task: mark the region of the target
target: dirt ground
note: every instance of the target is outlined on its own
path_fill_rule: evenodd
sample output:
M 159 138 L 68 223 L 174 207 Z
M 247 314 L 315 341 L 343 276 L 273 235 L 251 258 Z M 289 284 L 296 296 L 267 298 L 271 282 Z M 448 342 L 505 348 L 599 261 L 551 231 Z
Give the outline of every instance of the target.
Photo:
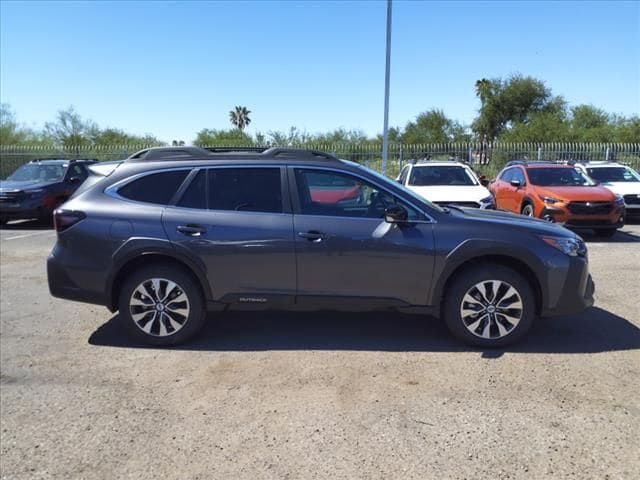
M 482 351 L 457 344 L 438 320 L 420 316 L 395 314 L 287 313 L 230 312 L 213 318 L 197 342 L 173 349 L 141 348 L 124 337 L 107 309 L 50 298 L 46 283 L 45 260 L 55 240 L 55 233 L 26 222 L 0 230 L 0 478 L 5 479 L 49 478 L 66 479 L 174 478 L 185 479 L 336 479 L 340 478 L 493 479 L 513 478 L 640 479 L 640 225 L 631 225 L 606 242 L 588 236 L 592 274 L 596 283 L 596 306 L 580 315 L 539 321 L 526 341 L 509 349 Z

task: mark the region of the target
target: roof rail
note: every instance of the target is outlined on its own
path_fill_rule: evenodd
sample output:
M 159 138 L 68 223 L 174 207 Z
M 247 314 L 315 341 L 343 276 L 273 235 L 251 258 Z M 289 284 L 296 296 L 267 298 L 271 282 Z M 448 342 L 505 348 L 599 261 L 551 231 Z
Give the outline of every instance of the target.
M 301 148 L 279 147 L 273 147 L 262 152 L 262 155 L 271 157 L 284 156 L 306 157 L 312 159 L 323 159 L 333 161 L 340 161 L 337 157 L 331 154 L 320 151 Z
M 175 160 L 210 160 L 229 154 L 245 154 L 254 159 L 259 159 L 283 157 L 292 157 L 303 160 L 317 160 L 321 159 L 331 161 L 340 161 L 336 156 L 321 151 L 298 148 L 273 147 L 269 148 L 259 147 L 213 147 L 209 148 L 191 147 L 156 147 L 145 149 L 135 153 L 126 159 L 128 161 L 153 161 L 166 160 L 170 161 Z

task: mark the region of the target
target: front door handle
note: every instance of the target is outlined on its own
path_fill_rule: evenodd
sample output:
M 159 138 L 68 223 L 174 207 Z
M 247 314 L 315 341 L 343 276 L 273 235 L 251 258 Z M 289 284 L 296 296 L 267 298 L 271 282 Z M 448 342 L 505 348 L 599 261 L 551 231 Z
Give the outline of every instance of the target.
M 207 232 L 206 228 L 200 225 L 189 224 L 187 225 L 183 225 L 177 226 L 176 230 L 181 233 L 187 236 L 198 237 Z
M 327 238 L 327 236 L 323 233 L 318 231 L 312 230 L 311 231 L 305 232 L 299 232 L 298 235 L 299 237 L 304 238 L 311 242 L 318 243 Z

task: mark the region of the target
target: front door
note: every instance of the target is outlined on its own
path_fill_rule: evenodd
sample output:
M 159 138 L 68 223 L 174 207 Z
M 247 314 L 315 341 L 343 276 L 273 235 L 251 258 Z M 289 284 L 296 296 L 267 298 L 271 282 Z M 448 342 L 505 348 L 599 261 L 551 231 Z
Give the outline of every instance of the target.
M 395 305 L 405 304 L 424 305 L 431 285 L 434 260 L 434 246 L 433 225 L 420 212 L 381 188 L 358 176 L 330 170 L 310 168 L 291 168 L 290 178 L 294 185 L 294 227 L 297 256 L 298 298 L 301 303 L 319 296 L 352 302 L 358 298 L 370 304 L 375 301 Z M 402 226 L 384 222 L 383 215 L 386 206 L 400 203 L 407 209 L 412 223 Z
M 279 167 L 237 167 L 200 169 L 175 205 L 166 208 L 163 214 L 163 224 L 169 238 L 176 248 L 185 251 L 203 263 L 215 301 L 270 304 L 291 303 L 295 297 L 296 277 L 293 232 L 293 218 L 283 187 L 284 170 Z

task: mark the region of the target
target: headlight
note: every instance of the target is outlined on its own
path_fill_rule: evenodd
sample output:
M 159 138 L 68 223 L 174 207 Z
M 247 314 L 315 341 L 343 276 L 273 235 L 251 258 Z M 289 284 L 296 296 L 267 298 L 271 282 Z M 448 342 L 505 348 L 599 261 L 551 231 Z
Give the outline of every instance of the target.
M 548 204 L 553 204 L 562 202 L 562 200 L 551 197 L 539 195 L 539 198 L 544 202 Z
M 624 205 L 624 198 L 620 195 L 616 194 L 615 197 L 615 201 L 616 205 Z
M 544 242 L 570 256 L 581 256 L 583 257 L 587 255 L 587 248 L 585 242 L 578 238 L 565 237 L 545 236 L 541 238 Z
M 493 195 L 491 195 L 479 200 L 480 203 L 483 204 L 492 204 L 494 203 L 494 199 Z

